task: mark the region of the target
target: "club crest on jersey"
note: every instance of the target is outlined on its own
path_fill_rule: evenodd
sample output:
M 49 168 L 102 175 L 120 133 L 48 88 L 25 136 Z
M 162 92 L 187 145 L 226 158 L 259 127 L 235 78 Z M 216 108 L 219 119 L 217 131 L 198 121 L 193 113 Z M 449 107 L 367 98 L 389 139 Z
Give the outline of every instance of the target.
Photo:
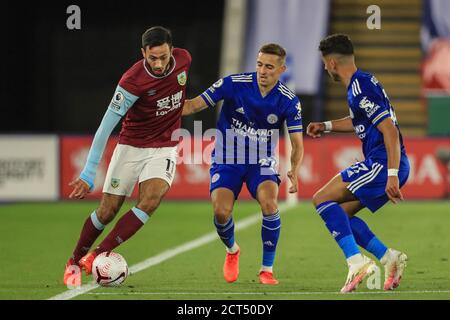
M 184 86 L 185 85 L 187 80 L 187 76 L 185 71 L 183 71 L 183 72 L 177 75 L 177 77 L 178 83 L 182 86 Z
M 116 178 L 112 178 L 111 181 L 111 187 L 116 188 L 118 187 L 120 183 L 120 179 Z
M 368 117 L 372 116 L 380 107 L 373 102 L 371 101 L 365 96 L 360 102 L 359 105 L 360 108 L 364 109 L 367 114 Z
M 278 120 L 278 119 L 277 115 L 273 114 L 269 114 L 267 118 L 267 122 L 270 124 L 275 124 Z

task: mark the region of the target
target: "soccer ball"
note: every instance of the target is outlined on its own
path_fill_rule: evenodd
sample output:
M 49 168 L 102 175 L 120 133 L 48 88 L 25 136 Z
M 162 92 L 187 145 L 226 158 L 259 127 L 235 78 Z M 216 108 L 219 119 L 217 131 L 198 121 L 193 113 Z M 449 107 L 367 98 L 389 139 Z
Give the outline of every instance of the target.
M 126 261 L 123 256 L 115 252 L 110 251 L 108 252 L 104 252 L 98 255 L 93 262 L 92 271 L 93 278 L 98 285 L 109 287 L 114 286 L 118 286 L 125 281 L 128 275 L 128 266 Z

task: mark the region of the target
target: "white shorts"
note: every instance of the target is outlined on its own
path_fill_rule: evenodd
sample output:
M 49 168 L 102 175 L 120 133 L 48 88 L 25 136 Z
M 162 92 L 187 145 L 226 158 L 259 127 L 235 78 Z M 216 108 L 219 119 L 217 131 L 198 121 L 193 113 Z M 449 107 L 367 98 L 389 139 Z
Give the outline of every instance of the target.
M 164 180 L 171 186 L 175 174 L 177 154 L 177 147 L 147 148 L 139 148 L 127 145 L 118 144 L 115 149 L 110 162 L 104 184 L 103 192 L 118 195 L 123 195 L 130 196 L 137 181 L 141 182 L 147 180 L 154 178 L 159 178 Z

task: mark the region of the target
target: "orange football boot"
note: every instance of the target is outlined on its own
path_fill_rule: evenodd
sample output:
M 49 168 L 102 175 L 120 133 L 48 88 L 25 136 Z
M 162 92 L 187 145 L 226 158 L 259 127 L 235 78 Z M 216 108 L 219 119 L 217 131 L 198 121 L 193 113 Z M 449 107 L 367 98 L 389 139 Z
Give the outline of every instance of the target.
M 67 262 L 65 267 L 64 278 L 63 280 L 65 285 L 69 287 L 76 287 L 81 285 L 81 270 L 79 265 L 75 262 L 73 258 L 70 258 Z
M 240 249 L 238 246 L 238 250 L 236 252 L 232 254 L 227 252 L 223 268 L 223 272 L 224 278 L 227 282 L 231 283 L 236 281 L 238 277 L 239 273 L 239 263 Z
M 259 282 L 262 284 L 276 285 L 280 282 L 273 277 L 273 273 L 268 271 L 261 271 L 259 275 Z
M 91 274 L 92 272 L 92 268 L 93 262 L 97 255 L 94 251 L 88 253 L 80 259 L 79 264 L 82 270 L 83 269 L 87 275 Z

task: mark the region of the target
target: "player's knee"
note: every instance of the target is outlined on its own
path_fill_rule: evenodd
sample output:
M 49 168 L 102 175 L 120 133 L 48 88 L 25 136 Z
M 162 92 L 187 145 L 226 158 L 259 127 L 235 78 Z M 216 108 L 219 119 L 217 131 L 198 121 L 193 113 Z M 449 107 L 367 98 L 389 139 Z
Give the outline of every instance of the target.
M 313 195 L 312 200 L 313 205 L 316 207 L 322 203 L 326 201 L 326 197 L 323 191 L 319 190 Z
M 213 205 L 214 213 L 216 220 L 220 223 L 226 223 L 228 220 L 232 212 L 232 207 L 224 204 L 214 203 Z
M 278 205 L 276 200 L 274 199 L 264 199 L 266 200 L 260 201 L 260 203 L 261 209 L 263 213 L 267 215 L 270 214 L 275 213 L 278 209 Z
M 158 207 L 160 203 L 161 199 L 157 197 L 151 197 L 149 198 L 141 200 L 138 204 L 137 207 L 149 215 L 151 215 Z
M 120 208 L 108 207 L 101 205 L 96 211 L 98 220 L 104 225 L 106 225 L 113 220 L 117 213 L 119 209 Z

